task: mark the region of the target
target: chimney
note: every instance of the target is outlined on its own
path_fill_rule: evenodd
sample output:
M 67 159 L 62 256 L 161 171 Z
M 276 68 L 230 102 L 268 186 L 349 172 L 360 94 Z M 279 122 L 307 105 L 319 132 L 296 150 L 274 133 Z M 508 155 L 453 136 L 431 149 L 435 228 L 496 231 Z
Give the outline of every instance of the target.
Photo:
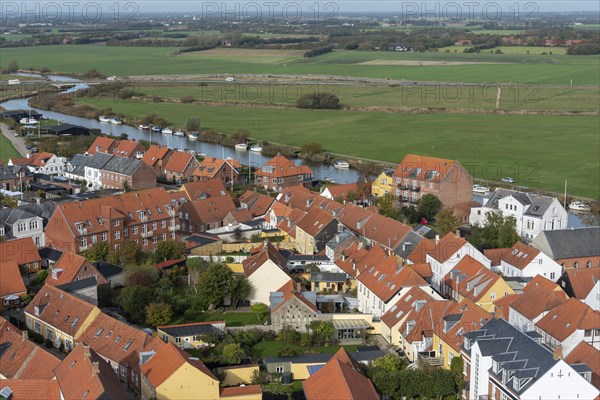
M 462 236 L 460 235 L 460 231 L 458 228 L 455 232 L 455 234 L 456 238 L 460 238 Z
M 563 358 L 563 351 L 562 346 L 558 345 L 560 346 L 556 346 L 554 350 L 553 357 L 554 360 L 558 360 Z
M 24 330 L 22 332 L 22 341 L 24 342 L 28 340 L 28 331 Z
M 88 358 L 89 359 L 91 357 L 90 348 L 89 346 L 85 345 L 83 346 L 84 352 L 84 357 Z
M 99 362 L 93 362 L 92 365 L 92 375 L 94 376 L 98 376 L 100 371 L 99 370 Z
M 436 244 L 439 243 L 440 238 L 439 234 L 436 234 L 435 236 L 435 240 Z

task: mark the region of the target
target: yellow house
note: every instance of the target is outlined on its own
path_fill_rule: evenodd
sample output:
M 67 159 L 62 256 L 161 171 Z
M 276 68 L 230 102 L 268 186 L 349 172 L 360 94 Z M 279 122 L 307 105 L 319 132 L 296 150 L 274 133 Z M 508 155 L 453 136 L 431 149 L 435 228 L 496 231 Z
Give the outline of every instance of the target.
M 433 338 L 431 350 L 435 352 L 435 357 L 440 358 L 444 368 L 449 369 L 452 358 L 457 357 L 461 355 L 461 347 L 464 339 L 463 335 L 468 332 L 478 330 L 491 318 L 490 314 L 469 300 L 465 300 L 457 305 L 453 312 L 446 315 L 434 326 L 433 334 Z
M 296 235 L 295 239 L 297 251 L 301 254 L 314 254 L 324 249 L 326 243 L 336 235 L 337 231 L 337 222 L 333 216 L 319 207 L 313 206 L 308 211 L 296 224 Z
M 514 294 L 514 291 L 501 276 L 491 271 L 482 264 L 471 257 L 467 255 L 446 275 L 444 282 L 444 292 L 458 302 L 461 302 L 466 299 L 475 303 L 489 313 L 495 310 L 494 302 L 510 294 Z
M 225 321 L 210 321 L 208 322 L 200 322 L 183 324 L 159 326 L 157 328 L 157 334 L 163 341 L 172 343 L 181 348 L 187 349 L 190 348 L 199 348 L 207 345 L 202 339 L 204 334 L 212 334 L 223 335 L 225 331 Z
M 155 399 L 160 400 L 175 399 L 189 399 L 210 400 L 219 399 L 219 381 L 201 361 L 191 356 L 171 343 L 164 345 L 141 366 L 141 398 L 146 400 Z
M 220 369 L 224 374 L 224 379 L 221 384 L 226 387 L 231 386 L 247 385 L 252 383 L 252 379 L 253 375 L 259 371 L 259 364 L 250 364 L 248 365 L 242 365 L 236 366 L 224 367 Z
M 25 317 L 27 328 L 31 331 L 41 335 L 47 340 L 51 340 L 58 349 L 63 345 L 65 350 L 70 351 L 88 326 L 92 323 L 101 312 L 99 308 L 76 297 L 50 285 L 45 285 L 25 308 Z
M 392 193 L 392 186 L 393 180 L 392 176 L 395 170 L 386 168 L 373 182 L 371 192 L 373 196 L 381 197 L 388 193 Z

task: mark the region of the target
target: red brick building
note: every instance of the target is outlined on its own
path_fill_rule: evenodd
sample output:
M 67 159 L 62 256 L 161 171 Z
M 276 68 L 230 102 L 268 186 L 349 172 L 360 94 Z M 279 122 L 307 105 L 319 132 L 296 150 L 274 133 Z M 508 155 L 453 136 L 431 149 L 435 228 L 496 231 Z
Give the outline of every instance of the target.
M 157 175 L 162 175 L 165 166 L 170 159 L 173 154 L 173 150 L 167 147 L 152 145 L 146 152 L 142 158 L 142 161 L 153 169 Z
M 277 191 L 281 191 L 285 188 L 297 185 L 302 185 L 306 186 L 311 184 L 313 180 L 313 172 L 308 166 L 302 165 L 298 166 L 292 161 L 281 155 L 277 155 L 255 172 L 255 180 L 256 186 L 269 190 Z
M 165 165 L 163 172 L 166 179 L 174 181 L 179 180 L 183 180 L 188 181 L 192 180 L 193 174 L 199 164 L 198 160 L 193 155 L 183 152 L 175 151 Z
M 210 157 L 206 157 L 200 164 L 193 174 L 195 178 L 202 181 L 216 178 L 221 180 L 225 185 L 238 183 L 240 179 L 241 164 L 235 159 L 226 160 Z
M 115 156 L 108 161 L 100 171 L 102 187 L 108 189 L 123 189 L 126 182 L 130 190 L 142 190 L 156 188 L 156 174 L 153 169 L 140 160 L 134 160 L 123 157 Z

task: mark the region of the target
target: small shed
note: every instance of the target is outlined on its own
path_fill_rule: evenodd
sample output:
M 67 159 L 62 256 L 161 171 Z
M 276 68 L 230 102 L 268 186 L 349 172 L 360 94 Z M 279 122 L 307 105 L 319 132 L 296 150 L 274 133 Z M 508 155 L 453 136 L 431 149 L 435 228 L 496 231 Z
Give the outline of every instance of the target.
M 69 135 L 73 136 L 90 135 L 90 129 L 85 127 L 76 125 L 68 124 L 62 124 L 57 126 L 53 126 L 46 128 L 49 134 L 53 134 L 59 136 Z

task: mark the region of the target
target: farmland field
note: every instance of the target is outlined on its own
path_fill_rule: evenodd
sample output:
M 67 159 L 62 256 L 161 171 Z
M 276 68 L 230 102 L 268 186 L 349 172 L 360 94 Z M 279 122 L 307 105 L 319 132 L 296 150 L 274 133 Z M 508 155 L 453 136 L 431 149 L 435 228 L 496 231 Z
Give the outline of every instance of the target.
M 334 75 L 427 81 L 484 82 L 507 82 L 568 85 L 573 80 L 575 85 L 600 85 L 600 77 L 597 72 L 600 65 L 599 57 L 548 55 L 505 54 L 421 53 L 338 51 L 311 58 L 299 57 L 285 53 L 278 55 L 278 50 L 272 50 L 274 56 L 237 57 L 237 49 L 225 50 L 219 54 L 207 52 L 186 53 L 178 56 L 173 54 L 178 48 L 142 48 L 77 45 L 79 46 L 39 46 L 34 53 L 29 47 L 0 49 L 0 66 L 5 67 L 15 59 L 22 68 L 40 68 L 45 66 L 56 72 L 83 73 L 93 68 L 107 75 L 153 75 L 223 73 L 230 74 L 307 74 Z M 472 64 L 450 66 L 392 65 L 359 65 L 374 60 L 437 61 L 471 62 Z
M 182 84 L 178 85 L 169 84 L 153 86 L 141 86 L 136 89 L 144 95 L 175 99 L 188 95 L 201 102 L 249 103 L 268 104 L 294 104 L 297 98 L 304 94 L 319 91 L 332 92 L 338 96 L 343 105 L 357 107 L 394 107 L 398 108 L 417 107 L 483 109 L 490 110 L 495 109 L 496 87 L 492 85 L 483 87 L 452 85 L 408 86 L 340 85 L 307 85 L 256 83 L 257 84 L 215 82 L 199 85 Z M 521 85 L 503 88 L 499 109 L 506 110 L 577 111 L 600 111 L 600 88 L 553 88 Z
M 274 142 L 282 142 L 298 146 L 311 141 L 319 141 L 328 151 L 365 158 L 399 163 L 406 152 L 457 159 L 466 165 L 472 165 L 474 177 L 498 181 L 503 176 L 515 176 L 519 185 L 561 191 L 567 178 L 572 193 L 595 198 L 599 196 L 596 177 L 600 174 L 600 121 L 597 117 L 539 116 L 462 114 L 405 114 L 376 112 L 320 111 L 289 109 L 280 110 L 183 104 L 124 101 L 118 103 L 105 99 L 89 101 L 78 99 L 78 103 L 88 104 L 98 108 L 111 108 L 135 120 L 153 112 L 165 118 L 175 127 L 182 127 L 186 119 L 193 116 L 200 117 L 204 128 L 214 128 L 227 134 L 239 129 L 248 129 L 253 138 Z
M 505 54 L 536 55 L 540 55 L 543 53 L 547 53 L 552 52 L 553 55 L 566 55 L 566 48 L 560 47 L 527 46 L 499 46 L 489 49 L 481 50 L 480 54 L 483 53 L 488 53 L 496 51 L 497 49 L 501 50 Z M 451 52 L 455 52 L 462 53 L 465 49 L 471 46 L 448 46 L 439 49 L 439 52 L 445 52 L 447 49 Z

